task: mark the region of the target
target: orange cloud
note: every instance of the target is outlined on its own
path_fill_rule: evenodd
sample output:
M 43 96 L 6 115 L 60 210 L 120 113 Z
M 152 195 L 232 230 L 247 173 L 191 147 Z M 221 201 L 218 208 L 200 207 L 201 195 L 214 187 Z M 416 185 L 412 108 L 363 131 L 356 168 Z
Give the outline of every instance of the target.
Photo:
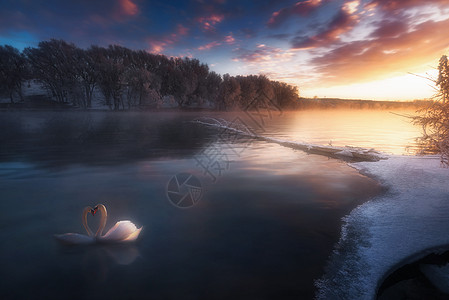
M 429 68 L 429 63 L 438 58 L 449 50 L 449 19 L 440 22 L 428 21 L 417 25 L 410 31 L 404 31 L 399 35 L 393 29 L 394 35 L 391 31 L 385 30 L 381 27 L 375 31 L 371 39 L 347 43 L 311 60 L 316 72 L 321 75 L 320 83 L 324 86 L 355 83 L 381 79 L 409 72 L 418 72 Z
M 411 8 L 429 5 L 449 4 L 449 0 L 434 0 L 430 1 L 422 0 L 372 0 L 365 5 L 365 9 L 379 8 L 383 11 L 392 12 L 397 12 L 401 10 Z

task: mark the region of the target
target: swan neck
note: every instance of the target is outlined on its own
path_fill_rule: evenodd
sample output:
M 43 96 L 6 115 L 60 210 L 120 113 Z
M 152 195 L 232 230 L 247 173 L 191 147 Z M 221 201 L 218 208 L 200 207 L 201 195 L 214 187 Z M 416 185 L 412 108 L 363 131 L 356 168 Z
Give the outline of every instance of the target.
M 103 231 L 106 225 L 107 217 L 107 212 L 106 207 L 102 204 L 98 204 L 97 206 L 101 214 L 100 226 L 99 227 L 95 235 L 97 237 L 101 237 Z
M 89 236 L 93 236 L 93 234 L 91 230 L 88 225 L 87 220 L 87 216 L 90 211 L 91 211 L 91 207 L 85 207 L 83 211 L 82 218 L 82 223 L 86 231 Z

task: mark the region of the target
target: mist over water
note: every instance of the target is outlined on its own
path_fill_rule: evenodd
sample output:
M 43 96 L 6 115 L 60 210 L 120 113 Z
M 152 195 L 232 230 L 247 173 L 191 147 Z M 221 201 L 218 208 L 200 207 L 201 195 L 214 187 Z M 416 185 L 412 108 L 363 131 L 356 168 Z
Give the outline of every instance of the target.
M 297 298 L 312 299 L 315 292 L 313 282 L 322 275 L 325 263 L 340 235 L 341 219 L 355 207 L 384 190 L 373 180 L 365 177 L 341 161 L 299 151 L 261 141 L 231 143 L 238 154 L 232 156 L 228 167 L 213 181 L 194 158 L 215 143 L 217 131 L 189 122 L 202 114 L 232 120 L 236 115 L 223 113 L 76 113 L 13 112 L 0 114 L 0 153 L 0 238 L 4 242 L 0 248 L 0 298 L 5 299 L 43 298 L 58 299 L 63 294 L 72 299 L 93 299 L 113 297 L 145 298 L 214 299 L 244 298 L 249 299 Z M 361 146 L 398 154 L 403 153 L 420 131 L 402 118 L 384 111 L 302 111 L 285 113 L 266 120 L 264 127 L 257 129 L 263 134 L 284 139 L 324 144 Z M 133 245 L 62 247 L 53 239 L 53 234 L 71 232 L 84 233 L 80 218 L 83 207 L 105 203 L 109 216 L 106 230 L 118 221 L 127 219 L 144 228 L 138 242 Z M 188 209 L 178 209 L 167 200 L 167 182 L 180 171 L 192 174 L 201 180 L 203 196 L 196 205 Z M 89 216 L 90 227 L 96 228 L 98 220 Z M 223 142 L 215 144 L 224 148 Z

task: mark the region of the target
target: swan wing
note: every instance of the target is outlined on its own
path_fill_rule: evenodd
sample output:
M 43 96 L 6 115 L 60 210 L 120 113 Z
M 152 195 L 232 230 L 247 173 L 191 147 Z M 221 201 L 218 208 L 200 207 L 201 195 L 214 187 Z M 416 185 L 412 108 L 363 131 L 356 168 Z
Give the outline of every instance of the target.
M 75 233 L 66 233 L 64 234 L 55 234 L 54 236 L 57 241 L 64 245 L 85 245 L 94 243 L 95 239 L 93 237 L 81 234 Z
M 125 237 L 124 241 L 129 242 L 135 241 L 138 237 L 143 227 L 140 228 L 136 230 L 132 233 L 126 238 Z
M 126 239 L 130 238 L 129 242 L 130 241 L 132 241 L 136 239 L 140 232 L 142 228 L 138 229 L 137 228 L 131 221 L 125 220 L 127 221 L 120 221 L 115 224 L 105 235 L 101 237 L 101 240 L 106 241 L 114 242 L 121 241 L 129 241 Z M 137 234 L 135 233 L 138 232 Z

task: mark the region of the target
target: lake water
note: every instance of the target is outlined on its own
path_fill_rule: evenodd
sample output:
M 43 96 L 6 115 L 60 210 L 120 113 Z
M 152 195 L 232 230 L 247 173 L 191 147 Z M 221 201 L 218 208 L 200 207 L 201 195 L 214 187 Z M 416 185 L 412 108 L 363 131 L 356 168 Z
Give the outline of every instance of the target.
M 215 129 L 202 127 L 189 121 L 206 116 L 240 121 L 251 126 L 257 133 L 293 141 L 303 141 L 320 144 L 361 146 L 396 154 L 405 154 L 414 148 L 414 138 L 420 135 L 419 128 L 412 126 L 406 118 L 384 111 L 348 111 L 329 110 L 292 112 L 266 117 L 261 121 L 244 114 L 218 113 L 187 113 L 27 112 L 5 112 L 0 114 L 0 238 L 2 242 L 0 249 L 0 299 L 62 299 L 104 299 L 108 298 L 155 299 L 313 299 L 315 292 L 314 281 L 322 276 L 326 262 L 339 238 L 342 218 L 358 205 L 385 191 L 376 181 L 361 175 L 342 161 L 287 148 L 277 144 L 241 138 L 228 140 Z M 130 245 L 98 245 L 83 247 L 63 247 L 54 240 L 53 234 L 70 232 L 85 233 L 80 218 L 84 207 L 99 203 L 107 205 L 109 217 L 106 228 L 110 228 L 118 221 L 127 219 L 144 228 L 137 243 Z M 201 198 L 192 207 L 178 207 L 172 203 L 170 180 L 179 173 L 194 175 L 200 183 Z M 88 216 L 92 228 L 98 224 L 96 217 Z M 217 164 L 204 169 L 205 162 Z

